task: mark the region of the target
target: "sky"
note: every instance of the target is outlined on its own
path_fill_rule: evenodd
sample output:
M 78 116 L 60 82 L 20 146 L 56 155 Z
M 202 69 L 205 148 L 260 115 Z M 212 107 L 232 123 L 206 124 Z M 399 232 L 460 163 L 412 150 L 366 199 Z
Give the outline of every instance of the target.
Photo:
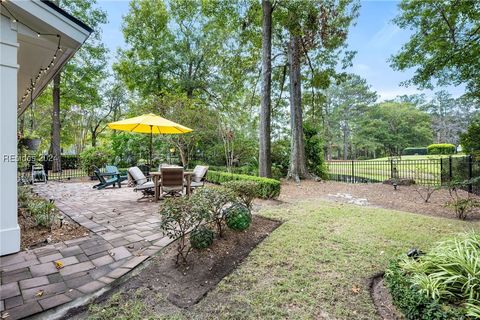
M 356 50 L 357 53 L 353 61 L 353 67 L 348 70 L 365 78 L 372 88 L 379 95 L 380 100 L 391 99 L 399 95 L 423 93 L 429 98 L 433 96 L 433 92 L 429 90 L 420 91 L 412 86 L 408 87 L 400 86 L 401 82 L 410 79 L 414 73 L 414 69 L 402 72 L 395 71 L 390 67 L 388 59 L 399 50 L 408 40 L 412 31 L 400 29 L 390 21 L 398 14 L 397 1 L 361 1 L 360 15 L 355 26 L 351 27 L 348 39 L 349 50 Z M 102 38 L 106 45 L 110 49 L 113 60 L 118 47 L 126 47 L 121 30 L 122 17 L 128 13 L 129 1 L 125 0 L 99 0 L 99 6 L 107 12 L 109 23 L 103 26 Z M 445 90 L 451 93 L 454 98 L 464 94 L 464 87 L 450 87 L 437 87 L 435 91 Z

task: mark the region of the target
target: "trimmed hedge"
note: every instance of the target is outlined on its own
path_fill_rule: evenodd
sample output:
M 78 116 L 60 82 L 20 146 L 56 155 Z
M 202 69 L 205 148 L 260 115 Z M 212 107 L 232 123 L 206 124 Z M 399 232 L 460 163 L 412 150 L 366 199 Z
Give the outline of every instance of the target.
M 453 154 L 456 152 L 456 148 L 455 145 L 451 144 L 432 144 L 427 147 L 428 151 L 428 154 L 435 155 L 444 155 Z
M 221 184 L 228 181 L 240 180 L 251 181 L 258 183 L 258 190 L 257 197 L 259 198 L 268 199 L 277 198 L 280 193 L 281 185 L 280 181 L 273 179 L 240 174 L 226 173 L 228 172 L 213 171 L 209 170 L 206 177 L 207 181 L 216 184 Z
M 429 150 L 425 147 L 409 147 L 404 149 L 403 148 L 402 155 L 427 155 L 428 151 Z
M 61 166 L 63 170 L 70 169 L 76 169 L 80 168 L 80 157 L 77 155 L 61 155 Z M 53 162 L 54 161 L 44 161 L 41 163 L 45 166 L 45 170 L 52 170 Z M 47 159 L 51 158 L 52 157 L 47 157 Z

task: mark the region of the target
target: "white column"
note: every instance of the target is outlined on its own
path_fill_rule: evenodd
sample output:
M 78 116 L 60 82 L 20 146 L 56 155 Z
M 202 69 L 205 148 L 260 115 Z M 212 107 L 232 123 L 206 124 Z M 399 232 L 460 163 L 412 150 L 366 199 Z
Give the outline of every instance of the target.
M 18 70 L 17 59 L 18 44 L 17 41 L 17 31 L 10 19 L 2 15 L 0 18 L 0 89 L 0 164 L 0 256 L 20 251 L 20 231 L 17 219 L 17 119 L 17 74 Z

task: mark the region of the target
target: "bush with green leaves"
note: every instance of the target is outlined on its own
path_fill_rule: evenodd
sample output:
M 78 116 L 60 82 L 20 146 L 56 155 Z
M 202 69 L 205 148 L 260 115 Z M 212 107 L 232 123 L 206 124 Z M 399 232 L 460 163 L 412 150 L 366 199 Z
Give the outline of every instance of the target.
M 185 265 L 187 262 L 187 257 L 192 247 L 188 245 L 186 237 L 189 232 L 198 228 L 209 218 L 209 212 L 207 211 L 190 197 L 180 197 L 178 198 L 171 198 L 164 201 L 159 210 L 161 216 L 160 229 L 165 235 L 173 239 L 177 240 L 177 249 L 176 264 L 178 264 L 180 257 Z
M 385 273 L 385 279 L 393 298 L 394 302 L 403 312 L 408 319 L 476 319 L 480 317 L 480 234 L 472 231 L 440 243 L 428 253 L 415 258 L 405 257 L 392 262 Z
M 215 171 L 209 170 L 207 174 L 207 181 L 216 184 L 222 184 L 228 181 L 234 181 L 238 180 L 245 181 L 252 181 L 258 183 L 258 190 L 257 198 L 268 199 L 276 198 L 280 195 L 281 185 L 280 181 L 273 179 L 240 174 L 236 174 L 225 172 Z
M 458 181 L 454 180 L 449 182 L 447 185 L 451 199 L 450 201 L 446 202 L 445 207 L 453 208 L 458 219 L 464 220 L 478 208 L 480 208 L 480 201 L 469 193 L 463 190 L 466 189 L 469 184 L 477 183 L 480 177 L 476 178 L 464 181 Z
M 445 144 L 432 144 L 427 147 L 428 153 L 430 155 L 446 155 L 453 154 L 456 152 L 456 148 L 454 144 L 449 144 L 443 143 Z
M 106 147 L 102 147 L 98 146 L 99 147 L 89 147 L 80 153 L 80 156 L 82 169 L 86 171 L 89 175 L 93 175 L 94 168 L 96 167 L 100 168 L 104 166 L 110 162 L 113 154 L 111 150 L 107 149 Z
M 206 186 L 208 187 L 199 188 L 190 198 L 193 203 L 197 206 L 208 212 L 208 218 L 207 220 L 215 223 L 217 231 L 219 237 L 223 237 L 222 231 L 222 227 L 224 220 L 224 214 L 223 210 L 226 206 L 228 204 L 236 200 L 236 194 L 232 190 L 227 188 L 223 186 Z
M 460 139 L 460 144 L 462 145 L 463 149 L 466 153 L 475 154 L 479 155 L 480 151 L 480 115 L 471 121 L 466 133 L 461 134 Z
M 259 193 L 258 188 L 259 190 L 259 184 L 253 181 L 239 180 L 229 181 L 221 184 L 224 186 L 234 191 L 238 197 L 241 202 L 250 209 L 252 205 L 253 200 L 257 197 Z
M 57 218 L 57 214 L 55 210 L 55 206 L 53 202 L 47 201 L 43 199 L 37 198 L 33 198 L 28 201 L 26 206 L 28 214 L 32 217 L 35 222 L 37 226 L 47 227 L 50 228 Z
M 235 203 L 225 209 L 225 220 L 228 227 L 233 230 L 238 231 L 242 231 L 247 229 L 250 225 L 252 221 L 252 216 L 249 208 L 243 204 L 239 203 Z
M 328 169 L 325 163 L 323 155 L 323 151 L 324 143 L 322 139 L 322 133 L 320 128 L 316 125 L 310 122 L 305 122 L 303 126 L 304 137 L 305 143 L 305 151 L 306 163 L 310 173 L 314 174 L 321 178 L 328 178 Z
M 17 195 L 18 205 L 21 209 L 22 208 L 26 207 L 29 200 L 30 199 L 33 197 L 32 188 L 29 186 L 23 185 L 25 186 L 19 186 L 18 189 Z
M 205 226 L 201 226 L 191 232 L 190 235 L 190 241 L 191 247 L 195 248 L 196 249 L 203 249 L 208 247 L 213 244 L 214 238 L 214 233 L 212 230 Z

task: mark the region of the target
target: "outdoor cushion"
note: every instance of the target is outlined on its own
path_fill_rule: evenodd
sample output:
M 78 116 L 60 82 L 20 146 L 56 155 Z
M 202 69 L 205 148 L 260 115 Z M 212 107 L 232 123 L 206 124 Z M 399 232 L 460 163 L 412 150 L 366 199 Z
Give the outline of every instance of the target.
M 142 185 L 146 183 L 147 181 L 147 179 L 141 170 L 137 167 L 132 167 L 128 169 L 129 174 L 131 175 L 137 185 Z
M 190 187 L 193 188 L 202 187 L 204 186 L 204 182 L 203 181 L 201 182 L 197 182 L 193 181 L 190 183 Z
M 138 185 L 133 189 L 138 190 L 142 190 L 149 189 L 154 187 L 154 185 L 153 181 L 148 181 L 140 185 Z
M 193 171 L 192 181 L 195 182 L 200 182 L 203 180 L 206 173 L 208 169 L 208 166 L 206 166 L 196 165 Z

